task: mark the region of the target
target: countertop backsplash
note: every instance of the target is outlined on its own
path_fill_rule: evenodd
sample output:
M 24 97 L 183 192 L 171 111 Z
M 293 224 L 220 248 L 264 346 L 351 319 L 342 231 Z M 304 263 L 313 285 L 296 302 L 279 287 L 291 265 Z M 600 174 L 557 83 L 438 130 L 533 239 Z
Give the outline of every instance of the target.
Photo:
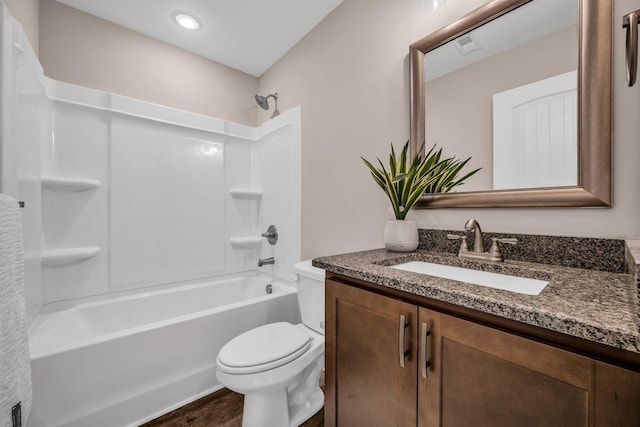
M 500 244 L 500 249 L 505 259 L 510 260 L 562 266 L 573 268 L 581 268 L 614 273 L 635 273 L 635 270 L 629 270 L 631 264 L 625 261 L 628 256 L 625 247 L 625 240 L 619 239 L 611 239 L 553 236 L 483 232 L 485 250 L 488 251 L 491 246 L 491 238 L 515 237 L 519 242 L 515 245 Z M 474 242 L 474 233 L 461 230 L 439 230 L 419 229 L 419 249 L 455 254 L 459 252 L 460 241 L 447 239 L 448 234 L 466 235 L 468 246 L 472 249 Z M 640 261 L 640 240 L 626 242 L 635 242 L 636 251 L 637 255 L 635 259 Z
M 639 298 L 640 296 L 640 278 L 638 274 L 640 270 L 640 240 L 627 239 L 629 240 L 625 240 L 625 272 L 634 276 L 638 287 Z

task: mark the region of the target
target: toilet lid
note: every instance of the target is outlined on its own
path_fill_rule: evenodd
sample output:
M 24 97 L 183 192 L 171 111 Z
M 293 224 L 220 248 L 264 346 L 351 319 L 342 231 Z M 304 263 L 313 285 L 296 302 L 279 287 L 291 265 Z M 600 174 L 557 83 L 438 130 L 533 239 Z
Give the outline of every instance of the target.
M 245 373 L 258 372 L 283 365 L 296 358 L 306 351 L 310 344 L 311 337 L 301 329 L 289 323 L 279 322 L 258 327 L 248 331 L 230 340 L 220 351 L 218 357 L 218 362 L 222 369 L 229 372 Z

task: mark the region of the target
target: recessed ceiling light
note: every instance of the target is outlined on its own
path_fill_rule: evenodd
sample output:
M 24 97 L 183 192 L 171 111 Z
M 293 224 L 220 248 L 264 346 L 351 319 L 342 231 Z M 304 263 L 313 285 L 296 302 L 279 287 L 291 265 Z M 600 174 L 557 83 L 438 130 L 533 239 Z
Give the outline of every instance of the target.
M 202 26 L 199 20 L 193 16 L 185 12 L 174 12 L 173 17 L 176 23 L 183 28 L 190 30 L 197 30 Z

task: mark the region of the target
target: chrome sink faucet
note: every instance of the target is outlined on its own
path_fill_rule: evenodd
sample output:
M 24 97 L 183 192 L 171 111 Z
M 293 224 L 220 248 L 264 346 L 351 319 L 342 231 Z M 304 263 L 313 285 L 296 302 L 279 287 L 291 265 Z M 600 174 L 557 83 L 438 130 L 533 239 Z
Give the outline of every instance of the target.
M 469 250 L 467 243 L 467 236 L 451 234 L 447 235 L 447 238 L 451 240 L 461 240 L 461 243 L 458 256 L 461 258 L 466 258 L 475 259 L 498 262 L 505 261 L 500 251 L 499 243 L 511 244 L 514 245 L 518 243 L 517 238 L 491 238 L 492 244 L 489 252 L 485 252 L 482 232 L 479 224 L 477 220 L 472 218 L 466 222 L 464 227 L 467 232 L 474 231 L 474 246 L 473 250 Z

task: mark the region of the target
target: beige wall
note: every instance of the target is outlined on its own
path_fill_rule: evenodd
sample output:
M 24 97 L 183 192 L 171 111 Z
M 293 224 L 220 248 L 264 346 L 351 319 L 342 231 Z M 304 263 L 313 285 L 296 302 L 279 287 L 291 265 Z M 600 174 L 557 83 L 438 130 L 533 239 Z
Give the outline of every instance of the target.
M 430 147 L 434 144 L 443 147 L 444 154 L 462 159 L 472 156 L 467 170 L 483 167 L 480 171 L 468 180 L 461 191 L 489 190 L 493 188 L 493 95 L 501 92 L 577 69 L 578 59 L 577 26 L 571 26 L 499 54 L 493 56 L 430 81 L 425 84 L 426 146 Z
M 40 0 L 40 59 L 46 75 L 53 79 L 115 93 L 164 105 L 224 119 L 243 124 L 254 124 L 258 108 L 253 98 L 259 86 L 257 78 L 188 52 L 123 28 L 64 5 L 54 0 Z
M 302 108 L 303 161 L 302 254 L 304 258 L 383 246 L 382 235 L 388 204 L 383 194 L 370 177 L 359 157 L 387 156 L 390 141 L 399 146 L 409 138 L 409 120 L 408 45 L 425 35 L 455 20 L 486 2 L 482 0 L 450 1 L 437 11 L 422 9 L 418 0 L 346 0 L 342 4 L 266 73 L 260 78 L 260 92 L 279 91 L 281 111 L 299 104 Z M 614 61 L 614 209 L 474 209 L 422 210 L 415 213 L 421 228 L 461 229 L 467 218 L 476 217 L 487 231 L 604 237 L 640 237 L 640 145 L 637 140 L 640 133 L 640 86 L 626 88 L 624 64 L 624 31 L 619 23 L 623 13 L 640 8 L 640 0 L 616 0 L 614 21 L 615 46 Z M 260 112 L 260 121 L 269 116 Z
M 30 43 L 36 54 L 38 54 L 39 48 L 39 0 L 4 0 L 4 2 L 9 9 L 11 13 L 21 24 L 28 37 Z

